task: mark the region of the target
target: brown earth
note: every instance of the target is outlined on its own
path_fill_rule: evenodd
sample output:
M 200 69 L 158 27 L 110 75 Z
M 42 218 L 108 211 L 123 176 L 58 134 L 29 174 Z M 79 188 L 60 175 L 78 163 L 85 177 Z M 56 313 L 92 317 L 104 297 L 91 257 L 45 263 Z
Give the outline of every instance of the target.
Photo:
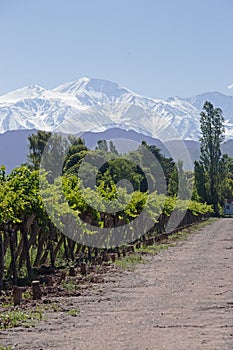
M 100 350 L 198 350 L 233 350 L 233 219 L 218 219 L 211 225 L 193 233 L 184 241 L 180 241 L 175 247 L 171 247 L 155 256 L 147 258 L 147 263 L 138 265 L 135 271 L 128 271 L 121 274 L 109 273 L 108 280 L 101 284 L 97 284 L 83 295 L 76 297 L 63 298 L 58 302 L 67 307 L 80 310 L 80 314 L 76 317 L 69 316 L 65 310 L 46 314 L 46 320 L 39 322 L 35 328 L 7 330 L 0 333 L 0 341 L 4 346 L 11 345 L 13 349 L 61 349 Z

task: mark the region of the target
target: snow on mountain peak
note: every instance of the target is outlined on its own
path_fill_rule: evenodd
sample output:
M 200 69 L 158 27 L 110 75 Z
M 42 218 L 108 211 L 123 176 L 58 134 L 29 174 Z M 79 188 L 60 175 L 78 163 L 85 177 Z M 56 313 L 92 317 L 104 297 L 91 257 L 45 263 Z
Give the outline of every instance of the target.
M 118 97 L 130 91 L 120 86 L 116 83 L 107 80 L 84 77 L 72 82 L 68 82 L 54 89 L 53 91 L 63 93 L 69 94 L 73 94 L 77 97 L 85 93 L 87 94 L 92 93 L 97 94 L 101 94 L 109 97 L 112 96 Z
M 219 92 L 215 91 L 211 92 L 207 92 L 193 96 L 183 99 L 184 100 L 190 103 L 200 112 L 202 109 L 205 101 L 209 101 L 213 103 L 214 107 L 218 107 L 222 109 L 224 118 L 232 118 L 233 116 L 233 96 L 225 95 Z
M 59 125 L 59 130 L 69 133 L 74 133 L 81 130 L 106 129 L 116 126 L 126 129 L 143 130 L 145 134 L 166 140 L 177 139 L 188 139 L 199 140 L 199 114 L 205 101 L 209 100 L 217 107 L 223 108 L 223 117 L 227 116 L 226 123 L 226 135 L 233 138 L 233 96 L 228 96 L 215 92 L 209 92 L 188 98 L 172 97 L 165 101 L 145 97 L 135 93 L 113 82 L 107 80 L 84 77 L 74 81 L 63 84 L 52 90 L 47 90 L 40 86 L 34 85 L 13 91 L 0 97 L 0 133 L 10 130 L 29 129 L 56 130 Z
M 92 106 L 105 104 L 112 103 L 117 103 L 120 98 L 125 95 L 131 93 L 127 88 L 122 87 L 116 83 L 106 80 L 84 77 L 72 82 L 68 82 L 54 89 L 53 91 L 68 95 L 73 95 L 77 100 L 79 104 L 88 106 Z
M 46 89 L 40 86 L 36 85 L 30 85 L 30 86 L 15 90 L 4 95 L 0 96 L 0 103 L 2 102 L 9 103 L 15 103 L 21 100 L 34 99 L 44 99 L 61 98 L 54 92 Z
M 30 86 L 21 88 L 8 93 L 4 95 L 0 96 L 0 101 L 11 102 L 16 102 L 23 99 L 34 98 L 42 95 L 42 94 L 47 90 L 37 85 L 32 85 Z
M 90 79 L 88 77 L 84 77 L 72 82 L 66 82 L 66 83 L 59 86 L 54 89 L 53 90 L 53 91 L 63 93 L 70 94 L 74 94 L 84 88 Z

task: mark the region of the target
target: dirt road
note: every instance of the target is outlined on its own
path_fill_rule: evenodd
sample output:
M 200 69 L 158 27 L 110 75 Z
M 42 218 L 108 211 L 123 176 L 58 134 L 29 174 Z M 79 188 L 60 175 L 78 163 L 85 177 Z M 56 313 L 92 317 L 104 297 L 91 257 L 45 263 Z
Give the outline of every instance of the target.
M 97 287 L 95 291 L 83 297 L 72 298 L 73 305 L 79 307 L 81 311 L 79 317 L 73 317 L 66 314 L 58 313 L 51 314 L 46 322 L 41 322 L 34 328 L 23 331 L 19 329 L 1 332 L 0 342 L 5 345 L 13 345 L 12 349 L 66 349 L 95 350 L 153 350 L 157 349 L 176 350 L 233 350 L 233 219 L 220 219 L 213 224 L 192 234 L 184 241 L 149 259 L 148 264 L 140 264 L 134 272 L 127 272 L 120 276 L 112 277 L 109 282 Z

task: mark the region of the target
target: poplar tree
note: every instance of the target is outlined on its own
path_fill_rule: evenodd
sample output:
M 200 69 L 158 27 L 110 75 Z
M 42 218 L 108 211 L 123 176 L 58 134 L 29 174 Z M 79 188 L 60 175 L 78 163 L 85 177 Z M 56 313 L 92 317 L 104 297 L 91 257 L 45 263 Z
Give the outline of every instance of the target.
M 203 110 L 200 114 L 200 127 L 201 131 L 200 144 L 200 160 L 195 163 L 195 181 L 198 194 L 202 200 L 213 205 L 213 207 L 215 214 L 219 214 L 219 206 L 221 203 L 223 193 L 224 173 L 225 162 L 221 152 L 221 144 L 224 139 L 224 119 L 222 115 L 222 110 L 219 108 L 215 108 L 210 102 L 206 101 L 203 107 Z

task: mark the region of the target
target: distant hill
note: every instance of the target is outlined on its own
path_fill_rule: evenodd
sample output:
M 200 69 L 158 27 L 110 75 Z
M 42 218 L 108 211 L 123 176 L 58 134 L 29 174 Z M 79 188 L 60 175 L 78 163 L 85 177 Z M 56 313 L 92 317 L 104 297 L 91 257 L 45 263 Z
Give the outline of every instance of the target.
M 134 130 L 126 130 L 118 128 L 114 128 L 101 132 L 89 132 L 81 134 L 80 137 L 84 139 L 87 146 L 91 149 L 95 147 L 98 140 L 112 140 L 121 154 L 128 151 L 136 149 L 142 141 L 146 141 L 148 145 L 154 145 L 158 147 L 164 155 L 174 158 L 177 162 L 178 159 L 184 160 L 184 169 L 191 169 L 194 161 L 199 158 L 199 143 L 195 141 L 191 141 L 187 140 L 183 141 L 179 140 L 168 141 L 163 143 L 161 140 L 135 132 Z M 3 134 L 0 134 L 0 166 L 5 165 L 8 173 L 15 167 L 27 161 L 28 147 L 28 136 L 33 133 L 36 133 L 36 130 L 27 130 L 9 131 Z M 231 157 L 233 157 L 233 140 L 227 140 L 222 147 L 222 152 L 227 154 Z
M 33 130 L 19 130 L 15 131 L 8 131 L 4 134 L 0 134 L 0 166 L 5 165 L 8 173 L 14 168 L 18 166 L 27 161 L 28 147 L 28 139 L 27 141 L 28 136 L 37 131 Z
M 159 140 L 136 132 L 132 130 L 127 131 L 122 129 L 116 128 L 112 128 L 114 129 L 109 129 L 104 132 L 89 132 L 78 135 L 84 139 L 86 144 L 88 148 L 93 149 L 96 145 L 98 140 L 113 140 L 119 152 L 123 153 L 132 150 L 136 149 L 142 141 L 146 141 L 149 145 L 153 144 L 162 150 L 163 154 L 167 152 L 166 148 L 163 143 Z M 0 134 L 0 166 L 5 165 L 7 169 L 7 172 L 9 172 L 15 167 L 27 161 L 28 147 L 29 147 L 28 138 L 30 134 L 36 133 L 35 129 L 31 130 L 26 130 L 8 131 L 4 134 Z

